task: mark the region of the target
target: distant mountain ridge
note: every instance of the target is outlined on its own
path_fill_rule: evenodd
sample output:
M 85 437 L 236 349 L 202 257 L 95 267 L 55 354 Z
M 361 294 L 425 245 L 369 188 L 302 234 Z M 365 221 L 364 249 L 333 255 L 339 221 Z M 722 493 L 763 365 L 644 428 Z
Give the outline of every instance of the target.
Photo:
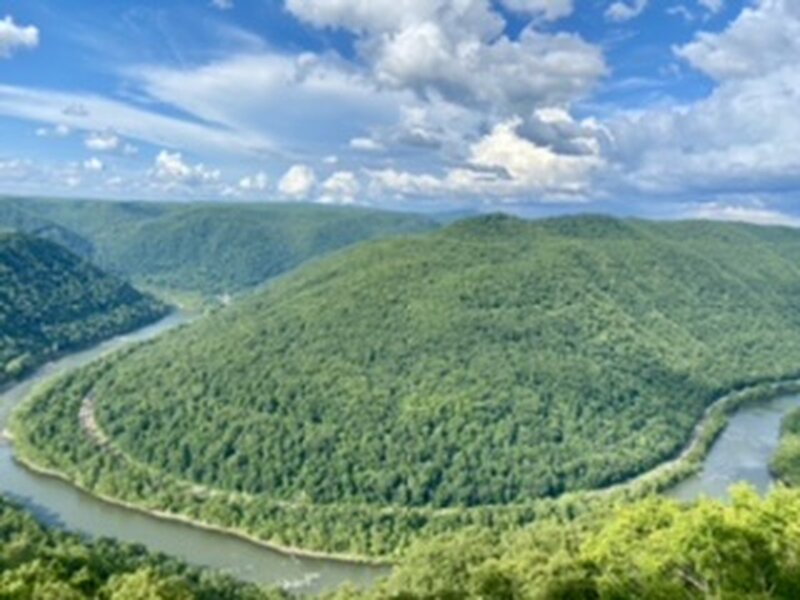
M 434 220 L 421 216 L 355 208 L 344 208 L 312 205 L 199 203 L 117 202 L 0 198 L 0 226 L 47 237 L 90 259 L 102 268 L 141 285 L 171 291 L 195 293 L 207 296 L 245 291 L 308 260 L 365 240 L 431 230 L 438 226 Z

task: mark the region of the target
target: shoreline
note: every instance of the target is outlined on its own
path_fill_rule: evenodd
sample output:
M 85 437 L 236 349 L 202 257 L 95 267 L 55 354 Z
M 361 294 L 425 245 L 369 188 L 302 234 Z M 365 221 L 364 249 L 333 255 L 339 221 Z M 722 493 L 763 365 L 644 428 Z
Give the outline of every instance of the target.
M 364 556 L 341 554 L 334 554 L 282 545 L 264 540 L 240 530 L 215 525 L 194 519 L 188 516 L 147 508 L 108 496 L 94 492 L 72 480 L 60 472 L 40 466 L 27 458 L 19 456 L 14 451 L 13 461 L 35 474 L 64 482 L 88 496 L 107 504 L 128 510 L 160 520 L 183 524 L 201 530 L 235 538 L 261 548 L 292 558 L 320 560 L 360 566 L 391 567 L 395 564 L 387 559 L 373 558 Z M 7 439 L 12 442 L 13 437 Z
M 687 478 L 689 474 L 681 475 L 676 480 L 669 479 L 672 471 L 679 472 L 683 466 L 691 467 L 692 454 L 702 449 L 701 460 L 707 455 L 711 445 L 702 448 L 709 434 L 714 439 L 727 425 L 715 432 L 711 429 L 715 418 L 724 417 L 748 404 L 747 394 L 762 391 L 766 395 L 753 402 L 757 404 L 780 396 L 795 393 L 783 390 L 783 386 L 800 385 L 800 379 L 794 377 L 784 380 L 757 384 L 726 393 L 706 408 L 701 419 L 695 427 L 690 440 L 676 457 L 669 459 L 630 479 L 604 488 L 569 492 L 555 498 L 543 498 L 539 500 L 558 500 L 565 497 L 601 498 L 635 492 L 638 486 L 652 484 L 652 493 L 660 494 Z M 362 555 L 331 553 L 284 545 L 259 538 L 245 531 L 234 528 L 211 524 L 182 514 L 149 508 L 95 492 L 79 484 L 61 472 L 39 466 L 29 458 L 18 455 L 15 448 L 12 459 L 23 467 L 38 475 L 58 480 L 101 502 L 160 520 L 183 524 L 197 529 L 231 537 L 288 557 L 327 561 L 343 564 L 392 568 L 394 562 L 388 558 L 373 557 Z M 477 508 L 483 509 L 520 507 L 525 505 L 485 505 Z M 5 429 L 0 436 L 13 445 L 14 435 Z M 455 510 L 451 507 L 440 509 L 444 513 Z M 659 476 L 667 477 L 669 481 L 659 482 Z
M 785 389 L 800 384 L 800 379 L 796 374 L 781 380 L 765 381 L 744 387 L 734 388 L 723 394 L 705 408 L 689 439 L 679 452 L 649 469 L 626 480 L 599 488 L 567 492 L 556 497 L 532 499 L 523 504 L 507 505 L 485 505 L 477 508 L 482 509 L 523 508 L 538 501 L 558 501 L 564 498 L 583 498 L 589 501 L 609 498 L 613 501 L 634 498 L 653 493 L 662 494 L 688 477 L 701 466 L 715 439 L 727 425 L 724 420 L 727 416 L 751 402 L 757 403 L 781 396 L 799 392 Z M 357 566 L 392 567 L 392 555 L 376 556 L 325 552 L 284 545 L 262 539 L 244 530 L 208 523 L 180 513 L 149 508 L 123 500 L 97 493 L 75 482 L 66 474 L 37 465 L 33 459 L 18 454 L 19 447 L 14 447 L 14 437 L 10 423 L 0 434 L 0 442 L 11 444 L 13 460 L 21 466 L 39 475 L 56 479 L 99 501 L 160 520 L 183 524 L 201 530 L 227 536 L 285 556 Z M 440 509 L 442 515 L 457 510 L 471 510 L 467 508 L 449 507 Z M 15 411 L 29 399 L 29 395 L 15 407 Z M 170 319 L 175 312 L 161 320 Z M 153 324 L 139 328 L 145 330 Z M 751 394 L 755 394 L 755 398 L 747 398 Z

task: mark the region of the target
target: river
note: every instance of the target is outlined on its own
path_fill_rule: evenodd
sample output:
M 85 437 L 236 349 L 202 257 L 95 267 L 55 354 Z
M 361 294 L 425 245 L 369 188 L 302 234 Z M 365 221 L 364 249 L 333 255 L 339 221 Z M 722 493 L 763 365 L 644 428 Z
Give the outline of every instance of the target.
M 66 482 L 32 473 L 14 461 L 12 447 L 6 442 L 0 440 L 0 493 L 28 509 L 45 523 L 85 534 L 91 537 L 111 537 L 126 542 L 143 544 L 150 549 L 182 559 L 191 564 L 223 571 L 243 580 L 282 587 L 302 594 L 312 594 L 334 589 L 346 582 L 366 586 L 388 572 L 387 568 L 330 560 L 298 557 L 268 549 L 233 536 L 201 529 L 186 524 L 161 519 L 104 502 L 78 490 Z M 6 427 L 12 410 L 29 395 L 36 386 L 50 378 L 87 364 L 106 354 L 135 343 L 151 339 L 186 322 L 188 318 L 178 313 L 131 334 L 117 337 L 91 349 L 73 354 L 43 366 L 29 378 L 0 394 L 0 431 Z
M 33 473 L 14 461 L 11 446 L 0 439 L 0 492 L 30 510 L 43 522 L 95 537 L 112 537 L 126 542 L 143 544 L 152 550 L 180 558 L 191 564 L 223 571 L 243 580 L 284 587 L 303 594 L 312 594 L 333 589 L 347 582 L 357 585 L 368 585 L 389 572 L 387 568 L 323 559 L 299 557 L 271 550 L 230 535 L 208 531 L 178 522 L 165 520 L 107 503 L 83 492 L 63 481 Z M 702 496 L 724 499 L 730 486 L 741 481 L 747 482 L 763 493 L 773 484 L 767 465 L 778 444 L 781 419 L 792 409 L 800 406 L 800 394 L 741 409 L 730 418 L 729 424 L 713 445 L 700 472 L 665 493 L 671 497 L 688 501 Z M 186 322 L 187 317 L 175 314 L 157 323 L 131 334 L 120 336 L 91 349 L 73 354 L 44 366 L 29 378 L 0 394 L 0 430 L 5 428 L 12 410 L 29 395 L 36 386 L 50 378 L 87 364 L 101 356 L 137 342 L 153 338 Z
M 800 395 L 790 395 L 763 403 L 743 408 L 730 417 L 728 425 L 713 445 L 705 459 L 701 471 L 667 491 L 665 495 L 688 502 L 703 496 L 719 499 L 727 499 L 729 487 L 739 482 L 749 483 L 763 495 L 774 482 L 768 468 L 769 462 L 779 443 L 781 420 L 788 412 L 800 406 Z

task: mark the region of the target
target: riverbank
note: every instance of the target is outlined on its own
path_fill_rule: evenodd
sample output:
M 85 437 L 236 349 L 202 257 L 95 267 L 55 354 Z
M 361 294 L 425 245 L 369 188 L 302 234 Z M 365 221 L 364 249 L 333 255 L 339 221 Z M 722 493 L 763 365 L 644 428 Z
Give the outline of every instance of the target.
M 589 494 L 629 494 L 633 492 L 636 497 L 642 495 L 640 488 L 644 488 L 645 493 L 663 493 L 676 486 L 693 475 L 700 469 L 712 446 L 728 425 L 728 418 L 733 414 L 751 404 L 765 403 L 785 395 L 800 393 L 800 379 L 792 377 L 782 381 L 761 383 L 727 393 L 706 408 L 702 419 L 696 426 L 689 442 L 677 456 L 630 480 L 599 490 L 585 492 Z
M 377 522 L 386 530 L 404 523 L 403 519 L 418 519 L 418 528 L 408 534 L 415 539 L 472 526 L 523 524 L 559 515 L 564 507 L 581 512 L 607 508 L 609 503 L 629 501 L 666 490 L 693 474 L 701 467 L 703 458 L 725 425 L 725 416 L 746 403 L 759 401 L 800 390 L 800 382 L 793 379 L 778 383 L 764 383 L 726 394 L 706 409 L 702 419 L 696 426 L 689 442 L 677 456 L 630 480 L 602 489 L 574 492 L 555 499 L 537 499 L 525 504 L 516 505 L 414 510 L 350 506 L 343 509 L 352 511 L 340 520 L 346 532 L 349 527 L 360 527 L 362 523 Z M 77 484 L 67 474 L 43 469 L 24 456 L 24 448 L 18 449 L 20 463 L 72 485 L 100 501 L 158 519 L 182 524 L 223 535 L 228 535 L 259 547 L 289 556 L 323 560 L 349 565 L 387 566 L 391 564 L 390 556 L 396 556 L 405 546 L 388 545 L 386 553 L 364 554 L 356 552 L 335 552 L 308 548 L 301 545 L 286 545 L 263 539 L 245 529 L 225 524 L 219 524 L 177 512 L 145 507 L 135 500 L 127 500 L 115 495 L 100 494 Z M 296 518 L 292 511 L 300 512 L 313 533 L 318 511 L 332 508 L 314 505 L 278 507 L 266 498 L 244 501 L 233 494 L 229 500 L 220 499 L 221 491 L 212 503 L 207 497 L 194 506 L 198 514 L 221 514 L 221 519 L 227 518 L 225 511 L 265 514 L 278 510 L 272 521 L 266 521 L 267 530 L 281 531 L 282 518 Z M 161 479 L 159 484 L 166 495 L 182 493 L 177 481 L 171 484 Z M 214 504 L 215 510 L 204 510 L 205 503 Z M 124 472 L 116 470 L 115 477 L 126 477 Z M 79 427 L 81 437 L 88 437 L 84 428 Z M 325 543 L 337 542 L 336 538 L 328 537 Z
M 105 495 L 93 491 L 72 480 L 62 473 L 38 465 L 30 459 L 20 456 L 14 453 L 14 461 L 26 469 L 40 476 L 57 480 L 68 484 L 83 493 L 107 504 L 154 518 L 163 521 L 178 523 L 200 530 L 219 534 L 235 538 L 260 548 L 284 555 L 290 558 L 300 558 L 329 561 L 358 566 L 391 567 L 393 562 L 358 555 L 336 554 L 315 551 L 291 547 L 265 541 L 243 531 L 231 528 L 225 528 L 177 514 L 144 507 L 130 503 Z

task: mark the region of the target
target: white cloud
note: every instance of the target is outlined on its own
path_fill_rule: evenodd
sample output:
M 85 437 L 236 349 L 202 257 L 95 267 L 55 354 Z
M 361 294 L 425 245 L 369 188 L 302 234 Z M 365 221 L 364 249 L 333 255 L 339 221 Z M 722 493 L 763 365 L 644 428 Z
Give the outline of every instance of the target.
M 84 170 L 92 172 L 100 172 L 104 170 L 105 166 L 103 162 L 96 157 L 91 157 L 93 158 L 88 159 L 83 162 L 83 166 Z
M 121 102 L 87 94 L 74 94 L 41 90 L 0 84 L 0 115 L 55 125 L 63 124 L 77 130 L 90 132 L 113 131 L 118 135 L 143 141 L 158 146 L 191 148 L 194 152 L 224 153 L 228 155 L 251 156 L 264 153 L 272 149 L 273 143 L 262 134 L 252 129 L 240 130 L 209 125 L 164 115 Z
M 355 174 L 349 171 L 340 171 L 331 175 L 322 185 L 322 195 L 320 201 L 324 203 L 341 204 L 354 204 L 361 189 L 361 186 Z
M 377 125 L 388 124 L 397 119 L 398 106 L 411 94 L 381 89 L 368 75 L 332 55 L 301 54 L 296 56 L 267 52 L 236 55 L 198 67 L 184 68 L 150 66 L 134 69 L 131 74 L 147 96 L 186 112 L 205 122 L 217 124 L 221 128 L 252 136 L 253 132 L 269 132 L 270 138 L 279 140 L 288 146 L 305 143 L 322 144 L 329 141 L 331 149 Z
M 347 29 L 358 36 L 360 53 L 376 79 L 383 84 L 399 90 L 411 89 L 427 99 L 437 95 L 461 104 L 489 106 L 508 115 L 525 113 L 530 106 L 568 102 L 584 96 L 607 71 L 601 50 L 585 42 L 576 35 L 564 33 L 542 33 L 529 26 L 514 40 L 504 35 L 505 21 L 485 0 L 464 0 L 457 2 L 432 0 L 288 0 L 287 6 L 297 17 L 315 26 Z M 570 2 L 521 1 L 508 3 L 531 11 L 537 9 L 551 15 L 564 14 Z
M 308 199 L 315 188 L 317 183 L 317 178 L 314 170 L 305 165 L 294 165 L 287 171 L 278 184 L 278 191 L 284 196 L 291 199 L 298 200 Z
M 519 120 L 498 124 L 491 133 L 472 147 L 470 161 L 473 166 L 491 169 L 501 169 L 522 191 L 527 190 L 566 194 L 577 194 L 585 192 L 588 186 L 590 174 L 604 164 L 597 151 L 581 155 L 558 154 L 549 147 L 538 145 L 520 136 L 517 131 L 521 124 Z
M 640 192 L 659 194 L 681 194 L 689 192 L 714 195 L 742 192 L 763 193 L 800 186 L 800 63 L 800 3 L 783 0 L 762 0 L 746 9 L 725 29 L 718 33 L 701 33 L 690 43 L 675 50 L 692 65 L 716 79 L 718 85 L 708 97 L 690 104 L 623 113 L 607 123 L 613 133 L 612 158 L 616 171 L 625 184 Z
M 4 19 L 0 20 L 0 58 L 10 58 L 15 51 L 19 49 L 32 49 L 38 46 L 39 42 L 39 30 L 34 26 L 18 26 L 11 16 L 7 15 Z
M 371 42 L 371 55 L 375 57 L 374 71 L 379 81 L 392 87 L 413 89 L 426 98 L 433 92 L 455 103 L 486 106 L 505 114 L 523 114 L 532 106 L 570 102 L 586 95 L 607 71 L 601 51 L 571 33 L 545 34 L 528 28 L 514 41 L 503 36 L 487 41 L 475 36 L 463 35 L 460 29 L 450 33 L 438 23 L 427 22 L 403 29 L 392 36 Z
M 52 137 L 61 138 L 68 137 L 72 132 L 71 128 L 63 124 L 59 124 L 52 128 L 44 127 L 37 128 L 35 133 L 39 137 Z
M 377 152 L 385 149 L 381 143 L 371 138 L 363 137 L 357 137 L 350 140 L 349 147 L 355 150 L 367 152 Z
M 599 146 L 588 143 L 583 153 L 561 154 L 546 146 L 542 146 L 520 135 L 521 120 L 516 119 L 496 125 L 492 131 L 470 147 L 468 166 L 448 169 L 442 176 L 426 173 L 412 173 L 391 169 L 369 171 L 372 192 L 377 195 L 387 193 L 402 196 L 420 196 L 424 197 L 449 196 L 487 201 L 505 200 L 524 201 L 582 201 L 589 191 L 592 175 L 604 165 L 604 160 L 599 154 Z M 553 109 L 544 112 L 545 118 L 567 120 L 572 126 L 590 128 L 589 124 L 576 123 L 566 112 L 560 113 Z
M 217 9 L 222 11 L 231 10 L 234 6 L 233 0 L 211 0 L 211 6 Z
M 765 73 L 790 65 L 798 66 L 797 58 L 800 54 L 800 4 L 794 0 L 758 0 L 755 6 L 745 8 L 740 15 L 727 29 L 720 33 L 700 33 L 694 41 L 676 50 L 677 54 L 688 61 L 691 65 L 719 81 L 759 77 Z
M 759 206 L 738 205 L 716 202 L 712 202 L 690 207 L 685 214 L 690 218 L 749 223 L 761 225 L 782 225 L 794 227 L 800 227 L 800 219 L 775 210 Z
M 698 4 L 705 8 L 713 13 L 717 13 L 723 9 L 724 5 L 724 0 L 698 0 Z
M 672 16 L 681 17 L 684 21 L 689 22 L 693 22 L 696 18 L 695 14 L 684 4 L 678 4 L 669 7 L 665 10 L 667 14 Z
M 516 12 L 525 13 L 535 16 L 540 16 L 547 20 L 554 20 L 568 16 L 574 11 L 573 0 L 501 0 L 501 3 L 509 9 Z
M 209 169 L 201 163 L 194 165 L 187 164 L 180 152 L 170 152 L 162 149 L 156 158 L 152 173 L 155 178 L 169 184 L 180 184 L 195 185 L 219 182 L 221 178 L 221 171 L 217 169 Z
M 85 138 L 84 143 L 86 147 L 90 150 L 98 152 L 112 152 L 116 150 L 120 147 L 121 140 L 116 134 L 110 131 L 104 132 L 92 132 Z
M 629 0 L 625 1 L 617 1 L 612 3 L 605 12 L 606 19 L 616 22 L 622 22 L 631 20 L 637 17 L 644 11 L 648 4 L 648 0 Z
M 264 172 L 260 172 L 252 176 L 247 176 L 240 179 L 238 186 L 241 190 L 249 192 L 262 192 L 267 190 L 269 186 L 269 178 Z

